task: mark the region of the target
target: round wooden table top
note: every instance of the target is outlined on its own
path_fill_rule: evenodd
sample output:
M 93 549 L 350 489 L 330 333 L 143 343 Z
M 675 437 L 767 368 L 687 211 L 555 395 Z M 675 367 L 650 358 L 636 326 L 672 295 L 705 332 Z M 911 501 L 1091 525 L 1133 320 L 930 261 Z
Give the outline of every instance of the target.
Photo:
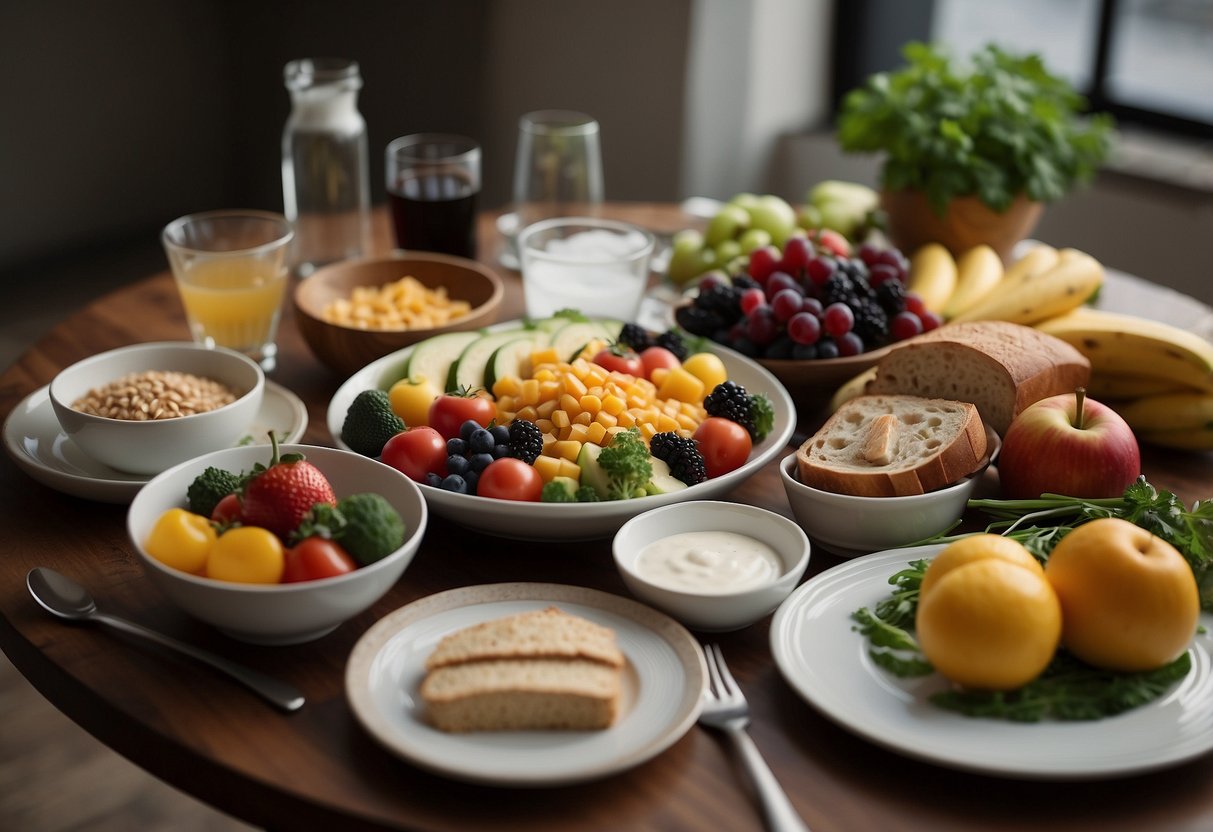
M 9 462 L 0 466 L 5 552 L 0 561 L 0 647 L 49 701 L 109 746 L 171 784 L 255 825 L 286 829 L 324 828 L 585 830 L 762 829 L 762 817 L 742 774 L 717 734 L 695 727 L 661 755 L 626 772 L 589 783 L 548 789 L 515 789 L 471 785 L 434 776 L 390 754 L 363 730 L 348 706 L 343 686 L 346 660 L 359 637 L 382 616 L 420 597 L 454 587 L 521 580 L 575 584 L 628 596 L 612 564 L 609 540 L 567 545 L 523 543 L 477 534 L 434 516 L 419 554 L 396 586 L 372 608 L 316 642 L 292 647 L 258 647 L 235 642 L 178 611 L 147 580 L 125 533 L 125 507 L 70 497 L 36 483 Z M 910 759 L 865 741 L 819 714 L 787 685 L 771 657 L 768 619 L 718 640 L 753 708 L 751 734 L 809 828 L 816 830 L 1143 830 L 1213 828 L 1213 754 L 1164 770 L 1126 778 L 1072 782 L 1018 780 L 967 773 Z M 137 281 L 69 317 L 21 357 L 0 379 L 0 417 L 71 362 L 134 341 L 188 339 L 188 330 L 168 272 Z M 231 682 L 202 667 L 130 644 L 109 631 L 63 624 L 38 608 L 25 590 L 26 572 L 39 564 L 56 568 L 87 585 L 105 609 L 286 679 L 303 690 L 308 704 L 294 715 L 279 713 Z M 311 419 L 303 442 L 332 445 L 324 420 L 327 403 L 343 378 L 319 365 L 302 342 L 288 311 L 279 335 L 280 359 L 272 378 L 303 398 Z M 1213 496 L 1213 464 L 1207 455 L 1145 449 L 1144 468 L 1151 482 L 1190 502 Z M 1191 321 L 1208 320 L 1208 309 L 1144 282 L 1118 277 L 1105 287 L 1104 305 L 1173 321 L 1181 308 Z M 729 497 L 791 515 L 774 462 Z M 610 212 L 666 231 L 686 223 L 673 206 L 618 205 Z M 508 288 L 502 320 L 523 312 L 519 278 L 501 269 Z M 493 264 L 500 246 L 490 215 L 480 225 L 481 257 Z M 819 549 L 812 554 L 809 577 L 841 562 Z M 386 241 L 386 222 L 379 212 L 379 241 Z

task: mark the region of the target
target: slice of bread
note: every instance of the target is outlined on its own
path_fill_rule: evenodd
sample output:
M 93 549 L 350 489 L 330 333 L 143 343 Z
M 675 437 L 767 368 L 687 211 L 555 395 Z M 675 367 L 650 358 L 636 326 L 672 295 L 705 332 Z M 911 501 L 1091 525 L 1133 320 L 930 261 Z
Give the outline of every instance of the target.
M 611 629 L 553 607 L 491 620 L 458 630 L 443 638 L 426 661 L 427 674 L 419 690 L 432 724 L 444 731 L 503 730 L 592 730 L 610 727 L 619 715 L 624 659 Z
M 603 730 L 614 723 L 619 711 L 621 694 L 620 672 L 617 667 L 582 659 L 526 659 L 479 661 L 441 667 L 428 674 L 421 687 L 430 722 L 441 730 L 455 732 L 491 730 Z
M 985 423 L 1003 436 L 1013 417 L 1035 401 L 1054 395 L 1072 392 L 1089 381 L 1090 363 L 1078 350 L 1063 341 L 1032 328 L 1003 321 L 982 321 L 950 324 L 914 338 L 891 350 L 877 365 L 876 377 L 866 385 L 867 394 L 905 394 L 975 403 Z
M 987 435 L 976 405 L 965 402 L 898 395 L 864 395 L 845 402 L 797 452 L 799 479 L 804 484 L 820 490 L 849 495 L 882 497 L 920 494 L 947 486 L 975 472 L 982 465 L 987 449 Z
M 614 631 L 577 616 L 570 615 L 555 607 L 548 608 L 490 621 L 460 630 L 443 638 L 426 662 L 427 670 L 460 663 L 497 659 L 540 658 L 585 658 L 615 667 L 623 666 L 623 656 L 616 645 Z

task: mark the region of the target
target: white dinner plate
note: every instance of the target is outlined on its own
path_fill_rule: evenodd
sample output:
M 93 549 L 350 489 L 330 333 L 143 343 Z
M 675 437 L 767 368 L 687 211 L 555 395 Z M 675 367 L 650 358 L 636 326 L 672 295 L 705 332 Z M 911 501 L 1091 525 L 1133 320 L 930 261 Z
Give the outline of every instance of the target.
M 786 680 L 805 700 L 848 730 L 899 753 L 954 768 L 1026 779 L 1089 779 L 1138 773 L 1175 765 L 1213 749 L 1213 633 L 1213 615 L 1200 614 L 1205 632 L 1196 636 L 1191 647 L 1192 670 L 1160 699 L 1119 715 L 1093 721 L 1021 723 L 967 717 L 932 705 L 928 698 L 948 685 L 938 674 L 914 679 L 899 679 L 873 663 L 866 638 L 852 629 L 851 613 L 864 606 L 871 608 L 890 593 L 889 577 L 913 560 L 932 557 L 943 548 L 942 544 L 875 553 L 826 570 L 799 587 L 775 614 L 771 630 L 772 653 Z
M 5 449 L 17 465 L 38 482 L 64 493 L 97 501 L 127 504 L 152 476 L 120 472 L 88 456 L 63 432 L 53 411 L 49 397 L 49 388 L 44 386 L 30 394 L 16 406 L 5 421 L 3 433 Z M 303 403 L 293 392 L 267 379 L 262 403 L 248 437 L 257 444 L 268 444 L 268 432 L 273 429 L 283 443 L 296 443 L 308 427 L 308 413 Z
M 706 666 L 694 637 L 673 619 L 634 601 L 595 590 L 558 584 L 507 583 L 460 588 L 429 596 L 394 611 L 369 628 L 352 650 L 346 670 L 346 692 L 354 713 L 366 730 L 390 751 L 419 766 L 452 778 L 486 784 L 535 787 L 561 785 L 603 777 L 630 768 L 654 757 L 682 737 L 698 718 L 706 682 Z M 599 731 L 533 731 L 445 733 L 428 725 L 418 691 L 424 675 L 424 662 L 442 637 L 466 626 L 551 605 L 613 629 L 625 658 L 622 713 L 613 727 Z
M 772 402 L 775 423 L 770 434 L 753 448 L 749 460 L 735 471 L 676 492 L 625 500 L 590 503 L 561 504 L 499 500 L 455 493 L 419 484 L 433 513 L 481 532 L 518 539 L 571 541 L 610 537 L 625 521 L 644 511 L 680 501 L 721 499 L 785 450 L 795 426 L 795 409 L 789 394 L 777 378 L 755 362 L 718 344 L 711 348 L 722 360 L 729 378 L 753 393 L 764 392 Z M 350 449 L 339 437 L 346 412 L 358 393 L 374 388 L 386 390 L 403 376 L 403 369 L 412 348 L 407 347 L 376 360 L 350 377 L 334 394 L 327 411 L 327 426 L 337 447 Z M 522 326 L 517 320 L 494 325 L 489 331 Z

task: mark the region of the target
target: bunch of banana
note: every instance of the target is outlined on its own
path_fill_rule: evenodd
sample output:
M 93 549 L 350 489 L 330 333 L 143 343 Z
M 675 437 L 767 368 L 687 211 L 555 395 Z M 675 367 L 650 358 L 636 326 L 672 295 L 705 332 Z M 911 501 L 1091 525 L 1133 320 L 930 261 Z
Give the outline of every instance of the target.
M 1043 244 L 1035 246 L 1004 270 L 1001 261 L 993 249 L 985 245 L 975 246 L 954 259 L 950 252 L 940 244 L 930 243 L 917 250 L 911 259 L 907 288 L 921 297 L 926 308 L 939 314 L 947 321 L 1002 320 L 1028 325 L 1062 314 L 1082 304 L 1103 284 L 1103 267 L 1091 256 L 1075 249 L 1058 250 Z
M 1213 344 L 1191 332 L 1157 321 L 1082 307 L 1036 325 L 1038 329 L 1070 343 L 1091 360 L 1092 372 L 1088 393 L 1112 406 L 1143 441 L 1174 448 L 1213 451 Z

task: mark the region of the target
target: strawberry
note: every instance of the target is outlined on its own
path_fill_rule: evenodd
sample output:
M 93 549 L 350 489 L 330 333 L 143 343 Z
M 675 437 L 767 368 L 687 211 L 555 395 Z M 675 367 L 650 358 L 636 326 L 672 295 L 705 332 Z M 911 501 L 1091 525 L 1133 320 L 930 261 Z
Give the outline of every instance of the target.
M 245 525 L 262 527 L 285 539 L 295 530 L 314 505 L 318 503 L 336 505 L 336 498 L 331 485 L 320 470 L 305 460 L 302 454 L 285 454 L 280 459 L 277 440 L 271 431 L 272 457 L 268 468 L 258 464 L 245 481 L 242 502 L 242 520 Z

